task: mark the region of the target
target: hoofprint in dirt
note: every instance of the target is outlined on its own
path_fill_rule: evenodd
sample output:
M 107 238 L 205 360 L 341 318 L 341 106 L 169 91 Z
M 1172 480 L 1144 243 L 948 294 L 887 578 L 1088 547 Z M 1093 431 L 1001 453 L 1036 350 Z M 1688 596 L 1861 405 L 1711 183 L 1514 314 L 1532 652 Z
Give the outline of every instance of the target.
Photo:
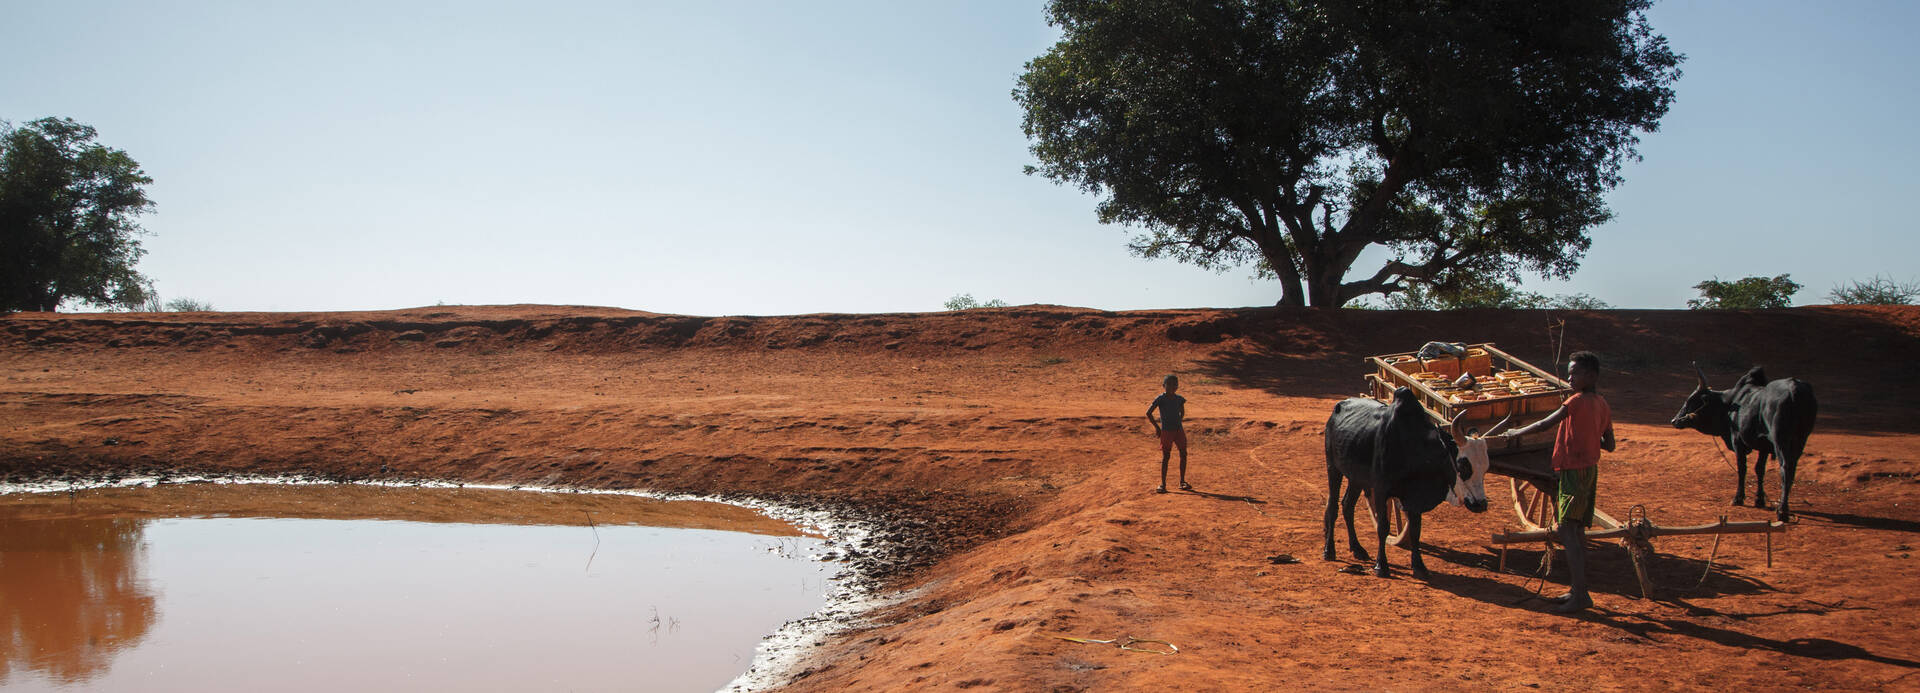
M 1880 689 L 1915 685 L 1920 656 L 1901 646 L 1920 622 L 1912 548 L 1920 538 L 1917 420 L 1880 403 L 1920 383 L 1902 364 L 1920 350 L 1920 309 L 1798 309 L 1749 313 L 1670 311 L 1420 313 L 1250 310 L 1112 313 L 1044 306 L 934 314 L 707 318 L 576 307 L 440 307 L 387 313 L 7 316 L 0 325 L 0 478 L 13 482 L 80 477 L 302 474 L 324 479 L 447 479 L 466 483 L 809 498 L 877 511 L 915 555 L 884 578 L 884 593 L 899 596 L 766 680 L 803 690 L 885 690 L 937 686 L 1070 690 L 1178 686 L 1204 689 L 1554 686 L 1571 678 L 1591 687 Z M 1734 474 L 1709 439 L 1665 425 L 1695 379 L 1690 361 L 1727 380 L 1757 363 L 1820 387 L 1822 416 L 1795 489 L 1797 522 L 1777 544 L 1771 570 L 1759 538 L 1726 537 L 1707 571 L 1711 537 L 1658 540 L 1653 575 L 1661 601 L 1641 601 L 1628 559 L 1615 545 L 1595 543 L 1590 566 L 1598 609 L 1578 619 L 1541 614 L 1537 579 L 1498 571 L 1487 539 L 1505 519 L 1441 509 L 1428 517 L 1431 582 L 1351 575 L 1315 558 L 1324 487 L 1318 430 L 1335 401 L 1364 387 L 1354 375 L 1363 355 L 1409 350 L 1429 339 L 1492 343 L 1538 364 L 1557 361 L 1548 325 L 1564 318 L 1566 348 L 1599 350 L 1621 442 L 1601 467 L 1600 506 L 1620 516 L 1635 502 L 1663 525 L 1764 518 L 1766 510 L 1725 506 Z M 1197 493 L 1152 494 L 1159 452 L 1141 413 L 1167 373 L 1182 375 Z M 1165 639 L 1180 653 L 1158 655 L 1050 637 Z M 1538 551 L 1515 551 L 1510 567 L 1537 566 Z

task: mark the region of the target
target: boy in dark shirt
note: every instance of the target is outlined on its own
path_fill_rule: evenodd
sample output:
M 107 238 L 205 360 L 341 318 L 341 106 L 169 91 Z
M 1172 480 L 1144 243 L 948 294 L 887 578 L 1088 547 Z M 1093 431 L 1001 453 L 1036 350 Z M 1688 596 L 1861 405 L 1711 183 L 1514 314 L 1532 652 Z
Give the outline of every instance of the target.
M 1165 392 L 1154 399 L 1146 412 L 1147 419 L 1153 425 L 1160 442 L 1162 453 L 1160 472 L 1160 485 L 1155 489 L 1154 493 L 1167 493 L 1166 478 L 1171 450 L 1177 445 L 1180 455 L 1179 478 L 1179 489 L 1192 490 L 1191 486 L 1185 481 L 1188 442 L 1183 430 L 1184 406 L 1186 399 L 1176 394 L 1179 379 L 1174 375 L 1167 375 L 1163 382 Z M 1154 414 L 1157 408 L 1162 418 L 1156 421 Z

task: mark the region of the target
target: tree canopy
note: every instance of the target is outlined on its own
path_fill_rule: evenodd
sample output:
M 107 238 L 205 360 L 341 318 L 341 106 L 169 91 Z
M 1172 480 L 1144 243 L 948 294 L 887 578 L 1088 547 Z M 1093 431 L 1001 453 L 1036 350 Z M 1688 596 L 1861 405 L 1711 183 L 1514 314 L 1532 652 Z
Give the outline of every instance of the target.
M 1572 274 L 1590 243 L 1587 230 L 1610 217 L 1600 195 L 1620 183 L 1621 165 L 1636 156 L 1637 132 L 1653 131 L 1670 106 L 1680 59 L 1645 20 L 1650 0 L 1544 3 L 1529 0 L 1346 0 L 1218 0 L 1196 3 L 1161 0 L 1051 0 L 1047 16 L 1063 33 L 1061 41 L 1027 64 L 1014 91 L 1040 175 L 1099 195 L 1098 219 L 1141 229 L 1131 242 L 1135 252 L 1216 269 L 1251 263 L 1281 283 L 1281 305 L 1340 306 L 1356 298 L 1422 286 L 1441 290 L 1493 280 L 1517 281 L 1522 270 L 1560 279 Z M 1392 256 L 1369 277 L 1345 279 L 1363 250 L 1378 245 Z
M 153 182 L 125 152 L 95 143 L 96 129 L 65 118 L 44 118 L 17 128 L 0 121 L 0 310 L 54 310 L 69 300 L 101 306 L 135 307 L 144 303 L 151 284 L 133 268 L 144 253 L 138 238 L 145 233 L 135 219 L 154 208 L 143 188 Z
M 1771 278 L 1758 276 L 1747 277 L 1733 281 L 1709 280 L 1696 284 L 1694 288 L 1701 293 L 1702 298 L 1689 300 L 1687 304 L 1690 309 L 1764 309 L 1789 307 L 1793 295 L 1801 289 L 1802 285 L 1790 279 L 1790 274 L 1783 274 Z

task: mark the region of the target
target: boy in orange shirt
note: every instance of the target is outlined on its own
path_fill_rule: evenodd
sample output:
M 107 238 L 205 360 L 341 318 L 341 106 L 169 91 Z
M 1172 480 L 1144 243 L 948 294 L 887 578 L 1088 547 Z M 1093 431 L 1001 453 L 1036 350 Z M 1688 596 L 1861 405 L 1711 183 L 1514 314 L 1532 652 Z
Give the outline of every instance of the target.
M 1610 453 L 1615 447 L 1609 404 L 1596 390 L 1600 366 L 1598 356 L 1586 350 L 1571 355 L 1567 365 L 1568 381 L 1575 393 L 1545 419 L 1512 432 L 1515 437 L 1558 425 L 1551 463 L 1557 476 L 1556 520 L 1560 542 L 1565 548 L 1570 577 L 1568 593 L 1552 599 L 1560 604 L 1553 611 L 1572 614 L 1593 606 L 1588 592 L 1585 568 L 1585 531 L 1592 521 L 1597 487 L 1597 467 L 1602 449 Z

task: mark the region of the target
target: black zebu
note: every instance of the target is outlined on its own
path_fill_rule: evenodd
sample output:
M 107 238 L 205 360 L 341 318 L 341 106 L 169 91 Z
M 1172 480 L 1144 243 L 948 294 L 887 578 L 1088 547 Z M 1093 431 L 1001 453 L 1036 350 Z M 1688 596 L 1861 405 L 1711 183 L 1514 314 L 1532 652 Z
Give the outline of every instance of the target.
M 1776 517 L 1783 522 L 1789 517 L 1788 506 L 1798 463 L 1815 422 L 1817 405 L 1811 386 L 1806 382 L 1791 378 L 1769 382 L 1761 367 L 1755 366 L 1726 391 L 1710 390 L 1704 372 L 1695 367 L 1699 376 L 1698 385 L 1671 423 L 1676 428 L 1691 428 L 1721 439 L 1737 458 L 1737 487 L 1733 505 L 1740 505 L 1744 502 L 1748 451 L 1758 452 L 1754 468 L 1756 481 L 1755 507 L 1766 507 L 1764 472 L 1769 455 L 1779 458 L 1782 487 Z
M 1406 516 L 1406 531 L 1402 544 L 1411 551 L 1412 575 L 1419 580 L 1429 577 L 1420 550 L 1421 515 L 1448 499 L 1456 484 L 1474 476 L 1473 464 L 1460 456 L 1455 439 L 1433 424 L 1409 387 L 1396 388 L 1391 405 L 1368 398 L 1350 398 L 1337 404 L 1324 429 L 1329 491 L 1323 526 L 1325 560 L 1334 560 L 1333 525 L 1337 510 L 1343 510 L 1352 555 L 1361 562 L 1370 558 L 1359 542 L 1353 524 L 1354 505 L 1361 492 L 1368 492 L 1376 524 L 1378 554 L 1374 559 L 1374 574 L 1383 578 L 1389 573 L 1386 552 L 1390 499 L 1399 499 Z M 1485 512 L 1484 491 L 1477 498 L 1461 499 L 1472 512 Z M 1351 481 L 1342 497 L 1342 478 Z

